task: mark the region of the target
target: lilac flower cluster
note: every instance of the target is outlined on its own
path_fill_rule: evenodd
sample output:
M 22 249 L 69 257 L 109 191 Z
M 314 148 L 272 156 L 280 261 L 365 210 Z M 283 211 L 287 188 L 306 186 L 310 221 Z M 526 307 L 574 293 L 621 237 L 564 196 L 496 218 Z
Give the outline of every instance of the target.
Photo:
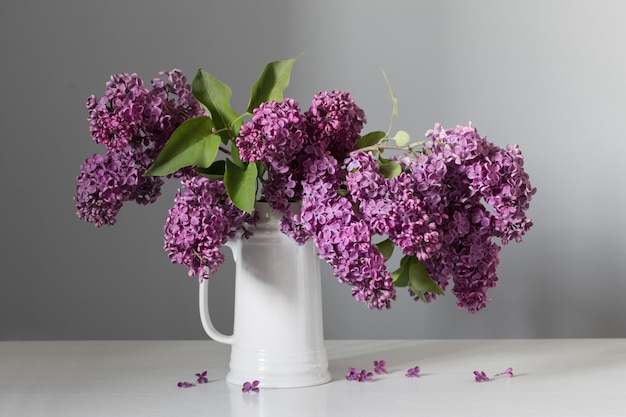
M 116 216 L 125 201 L 135 201 L 140 204 L 153 203 L 160 194 L 160 188 L 163 183 L 161 179 L 153 177 L 143 177 L 141 169 L 136 162 L 137 155 L 128 145 L 125 149 L 118 151 L 108 151 L 104 155 L 96 154 L 91 158 L 87 159 L 81 167 L 77 182 L 75 200 L 77 204 L 77 215 L 82 219 L 99 227 L 105 224 L 111 225 L 115 223 Z
M 436 253 L 424 260 L 424 264 L 434 280 L 444 289 L 452 278 L 458 306 L 475 312 L 485 307 L 489 299 L 486 291 L 496 285 L 500 246 L 492 240 L 499 237 L 504 245 L 512 240 L 520 241 L 524 233 L 532 226 L 532 221 L 525 216 L 532 196 L 536 191 L 523 168 L 523 159 L 517 147 L 499 148 L 480 135 L 472 125 L 444 130 L 438 123 L 433 130 L 427 132 L 424 156 L 411 163 L 408 169 L 415 185 L 422 188 L 421 193 L 426 204 L 427 213 L 433 218 L 441 235 L 442 245 Z M 488 209 L 483 202 L 493 209 Z
M 158 178 L 147 178 L 142 175 L 156 158 L 174 130 L 188 118 L 202 114 L 203 110 L 191 95 L 191 88 L 183 74 L 178 69 L 159 74 L 167 77 L 167 81 L 157 77 L 153 80 L 151 90 L 145 87 L 141 78 L 136 74 L 116 74 L 107 82 L 104 96 L 99 99 L 92 95 L 87 100 L 91 136 L 94 141 L 107 149 L 105 154 L 95 154 L 81 165 L 77 181 L 75 199 L 78 217 L 99 227 L 105 224 L 115 224 L 116 216 L 125 201 L 135 201 L 140 204 L 153 203 L 159 195 L 163 181 Z
M 311 173 L 303 185 L 302 205 L 300 214 L 293 216 L 294 223 L 298 224 L 299 231 L 305 231 L 313 238 L 318 250 L 318 256 L 326 261 L 333 269 L 335 277 L 341 282 L 352 285 L 352 294 L 355 299 L 365 303 L 371 308 L 381 309 L 390 307 L 391 301 L 396 298 L 396 292 L 391 275 L 385 267 L 385 259 L 377 246 L 372 243 L 373 232 L 370 224 L 355 210 L 353 202 L 348 195 L 344 196 L 336 191 L 341 183 L 345 181 L 345 170 L 340 169 L 336 160 L 327 154 L 325 159 L 317 160 L 315 164 L 311 164 Z
M 241 210 L 234 205 L 228 196 L 223 181 L 212 181 L 207 178 L 199 176 L 189 176 L 181 180 L 182 188 L 176 193 L 174 206 L 169 210 L 164 229 L 165 250 L 173 263 L 187 265 L 189 276 L 197 276 L 200 282 L 215 273 L 225 259 L 219 249 L 240 230 L 244 230 L 243 237 L 247 238 L 251 232 L 244 227 L 255 223 L 256 217 Z
M 372 308 L 389 307 L 396 294 L 391 275 L 384 267 L 385 259 L 372 241 L 372 230 L 365 220 L 354 210 L 350 197 L 338 195 L 336 191 L 344 187 L 345 171 L 342 166 L 343 160 L 354 148 L 366 119 L 363 110 L 358 107 L 347 92 L 336 91 L 322 92 L 315 96 L 309 110 L 302 115 L 296 102 L 288 98 L 279 103 L 271 102 L 260 106 L 254 113 L 253 119 L 242 127 L 237 143 L 242 160 L 251 162 L 263 160 L 268 168 L 268 177 L 263 189 L 263 194 L 272 207 L 283 212 L 282 230 L 297 242 L 302 243 L 312 237 L 318 247 L 318 255 L 332 266 L 337 280 L 353 286 L 352 295 Z M 290 201 L 302 201 L 300 213 L 289 212 Z
M 487 290 L 495 285 L 498 278 L 496 272 L 500 247 L 492 239 L 501 238 L 503 245 L 512 240 L 518 241 L 533 224 L 524 214 L 535 191 L 523 169 L 523 159 L 517 147 L 498 148 L 479 135 L 473 126 L 444 130 L 437 124 L 434 130 L 428 132 L 424 151 L 416 155 L 395 158 L 402 168 L 401 174 L 393 178 L 386 178 L 380 171 L 379 164 L 371 153 L 353 152 L 345 162 L 347 172 L 346 183 L 353 205 L 357 205 L 360 216 L 369 226 L 372 234 L 387 236 L 404 255 L 414 256 L 422 262 L 433 279 L 444 291 L 452 279 L 458 306 L 475 312 L 485 307 L 488 301 Z M 427 300 L 435 298 L 434 294 L 425 293 Z M 492 211 L 487 210 L 483 202 L 492 207 Z
M 299 105 L 292 99 L 286 99 L 278 103 L 274 101 L 261 104 L 259 108 L 255 109 L 252 121 L 242 126 L 237 144 L 242 160 L 251 162 L 262 161 L 278 172 L 283 173 L 288 171 L 294 155 L 300 152 L 306 139 L 306 121 L 304 115 L 300 112 Z
M 356 142 L 359 138 L 361 129 L 366 122 L 366 117 L 364 111 L 356 105 L 348 92 L 334 90 L 330 92 L 322 92 L 315 96 L 307 113 L 308 129 L 309 137 L 314 139 L 310 141 L 312 147 L 317 148 L 317 156 L 327 150 L 336 158 L 340 159 L 355 148 Z

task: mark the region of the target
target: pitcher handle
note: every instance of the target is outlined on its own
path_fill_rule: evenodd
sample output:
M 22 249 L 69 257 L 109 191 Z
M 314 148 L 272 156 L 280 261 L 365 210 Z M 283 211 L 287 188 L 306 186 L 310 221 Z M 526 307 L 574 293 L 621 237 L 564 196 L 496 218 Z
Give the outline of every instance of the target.
M 207 335 L 214 340 L 220 343 L 232 345 L 233 341 L 233 335 L 225 335 L 217 330 L 214 326 L 210 318 L 208 302 L 208 279 L 204 279 L 199 285 L 199 310 L 202 326 Z

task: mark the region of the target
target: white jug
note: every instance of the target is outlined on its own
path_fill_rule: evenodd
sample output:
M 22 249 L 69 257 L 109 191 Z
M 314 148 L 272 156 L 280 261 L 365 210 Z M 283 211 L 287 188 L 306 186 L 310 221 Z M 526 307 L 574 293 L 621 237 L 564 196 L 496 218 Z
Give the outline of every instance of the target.
M 248 239 L 238 238 L 228 242 L 227 246 L 231 248 L 236 266 L 235 303 L 233 335 L 225 335 L 216 330 L 210 319 L 207 296 L 209 280 L 204 280 L 200 285 L 199 307 L 202 324 L 207 334 L 215 341 L 231 345 L 230 369 L 226 377 L 227 382 L 240 385 L 247 381 L 259 380 L 262 387 L 284 388 L 310 386 L 326 383 L 331 379 L 324 342 L 319 261 L 314 244 L 310 241 L 300 246 L 280 231 L 279 225 L 282 214 L 271 209 L 267 203 L 257 203 L 256 209 L 260 216 L 257 225 L 253 230 L 254 235 Z

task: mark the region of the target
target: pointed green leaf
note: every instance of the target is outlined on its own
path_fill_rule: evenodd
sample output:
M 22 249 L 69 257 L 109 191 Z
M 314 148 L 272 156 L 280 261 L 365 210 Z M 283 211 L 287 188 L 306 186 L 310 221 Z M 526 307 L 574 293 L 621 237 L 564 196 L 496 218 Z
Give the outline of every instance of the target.
M 205 177 L 209 178 L 213 180 L 219 180 L 223 179 L 225 171 L 225 160 L 219 160 L 214 162 L 207 168 L 196 167 L 194 170 L 197 173 Z
M 399 287 L 406 287 L 409 282 L 409 274 L 408 261 L 410 257 L 406 255 L 402 257 L 400 263 L 400 267 L 395 271 L 391 273 L 392 278 L 394 283 L 394 286 Z
M 410 289 L 417 294 L 420 292 L 428 292 L 443 295 L 444 291 L 439 286 L 431 277 L 422 263 L 415 257 L 412 257 L 408 266 L 409 284 L 408 283 Z
M 230 107 L 230 101 L 232 94 L 231 88 L 203 70 L 198 70 L 196 76 L 192 82 L 192 91 L 193 95 L 210 113 L 216 128 L 223 142 L 226 143 L 238 134 L 242 123 L 242 118 Z
M 208 167 L 214 160 L 217 154 L 220 143 L 220 137 L 213 133 L 213 121 L 207 116 L 200 116 L 187 120 L 176 129 L 153 164 L 149 168 L 144 175 L 149 176 L 162 176 L 171 174 L 184 167 L 196 165 L 202 167 Z
M 367 134 L 359 138 L 356 143 L 356 149 L 359 149 L 378 144 L 382 138 L 383 139 L 386 135 L 385 132 L 379 131 L 375 131 Z
M 382 241 L 377 244 L 376 245 L 383 256 L 388 260 L 392 255 L 394 250 L 394 246 L 391 240 L 389 239 L 385 239 L 387 240 Z
M 254 163 L 248 164 L 243 168 L 229 160 L 226 160 L 226 167 L 224 177 L 224 181 L 228 195 L 236 206 L 242 210 L 252 214 L 256 198 L 256 189 L 257 167 Z
M 250 113 L 262 103 L 274 100 L 278 102 L 283 100 L 283 91 L 289 86 L 291 70 L 294 63 L 299 57 L 268 63 L 264 68 L 260 76 L 255 83 L 252 88 L 250 99 L 247 110 Z
M 381 174 L 387 178 L 391 179 L 396 177 L 402 173 L 402 169 L 401 165 L 394 161 L 390 161 L 385 163 L 379 163 L 379 169 Z
M 408 278 L 407 280 L 405 284 L 406 285 L 401 285 L 402 283 L 400 279 L 402 271 L 401 267 L 400 269 L 399 267 L 398 269 L 392 272 L 391 274 L 394 285 L 394 286 L 399 287 L 405 287 L 408 283 Z
M 245 168 L 245 163 L 241 160 L 240 156 L 239 149 L 237 146 L 236 141 L 232 141 L 231 146 L 231 154 L 230 154 L 232 162 L 237 165 L 241 168 Z
M 262 178 L 266 171 L 266 168 L 263 162 L 262 161 L 258 161 L 256 162 L 257 168 L 257 176 L 258 178 Z
M 395 141 L 397 146 L 407 146 L 410 141 L 410 137 L 409 133 L 403 130 L 399 130 L 394 137 L 394 141 Z

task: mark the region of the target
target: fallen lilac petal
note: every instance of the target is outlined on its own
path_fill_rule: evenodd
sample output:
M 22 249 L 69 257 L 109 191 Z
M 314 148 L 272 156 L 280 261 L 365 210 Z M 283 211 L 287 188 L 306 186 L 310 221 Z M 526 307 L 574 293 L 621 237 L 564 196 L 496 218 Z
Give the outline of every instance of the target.
M 258 388 L 259 382 L 258 380 L 254 380 L 252 383 L 248 382 L 244 382 L 242 389 L 243 392 L 251 392 L 249 391 L 259 392 L 259 386 Z
M 475 379 L 476 382 L 486 382 L 490 380 L 489 377 L 486 376 L 485 372 L 479 371 L 474 371 Z
M 204 371 L 201 373 L 196 373 L 197 381 L 198 384 L 207 383 L 208 383 L 207 372 L 208 371 Z
M 420 370 L 419 366 L 415 366 L 415 367 L 408 369 L 405 375 L 408 377 L 418 377 L 420 372 Z
M 356 371 L 356 368 L 352 367 L 349 367 L 349 371 L 345 378 L 350 381 L 356 381 L 360 382 L 371 381 L 373 377 L 373 376 L 372 372 L 367 372 L 366 370 L 362 370 L 359 372 Z
M 372 381 L 373 374 L 371 373 L 373 372 L 368 372 L 365 370 L 361 370 L 361 371 L 358 376 L 358 379 L 357 379 L 359 382 Z
M 187 388 L 197 386 L 193 383 L 184 381 L 182 382 L 178 382 L 177 386 L 181 388 Z
M 513 371 L 511 367 L 509 367 L 503 372 L 496 374 L 495 376 L 507 375 L 508 377 L 512 377 L 514 376 Z
M 384 360 L 379 360 L 381 361 L 374 361 L 374 372 L 377 374 L 387 374 L 386 363 Z

